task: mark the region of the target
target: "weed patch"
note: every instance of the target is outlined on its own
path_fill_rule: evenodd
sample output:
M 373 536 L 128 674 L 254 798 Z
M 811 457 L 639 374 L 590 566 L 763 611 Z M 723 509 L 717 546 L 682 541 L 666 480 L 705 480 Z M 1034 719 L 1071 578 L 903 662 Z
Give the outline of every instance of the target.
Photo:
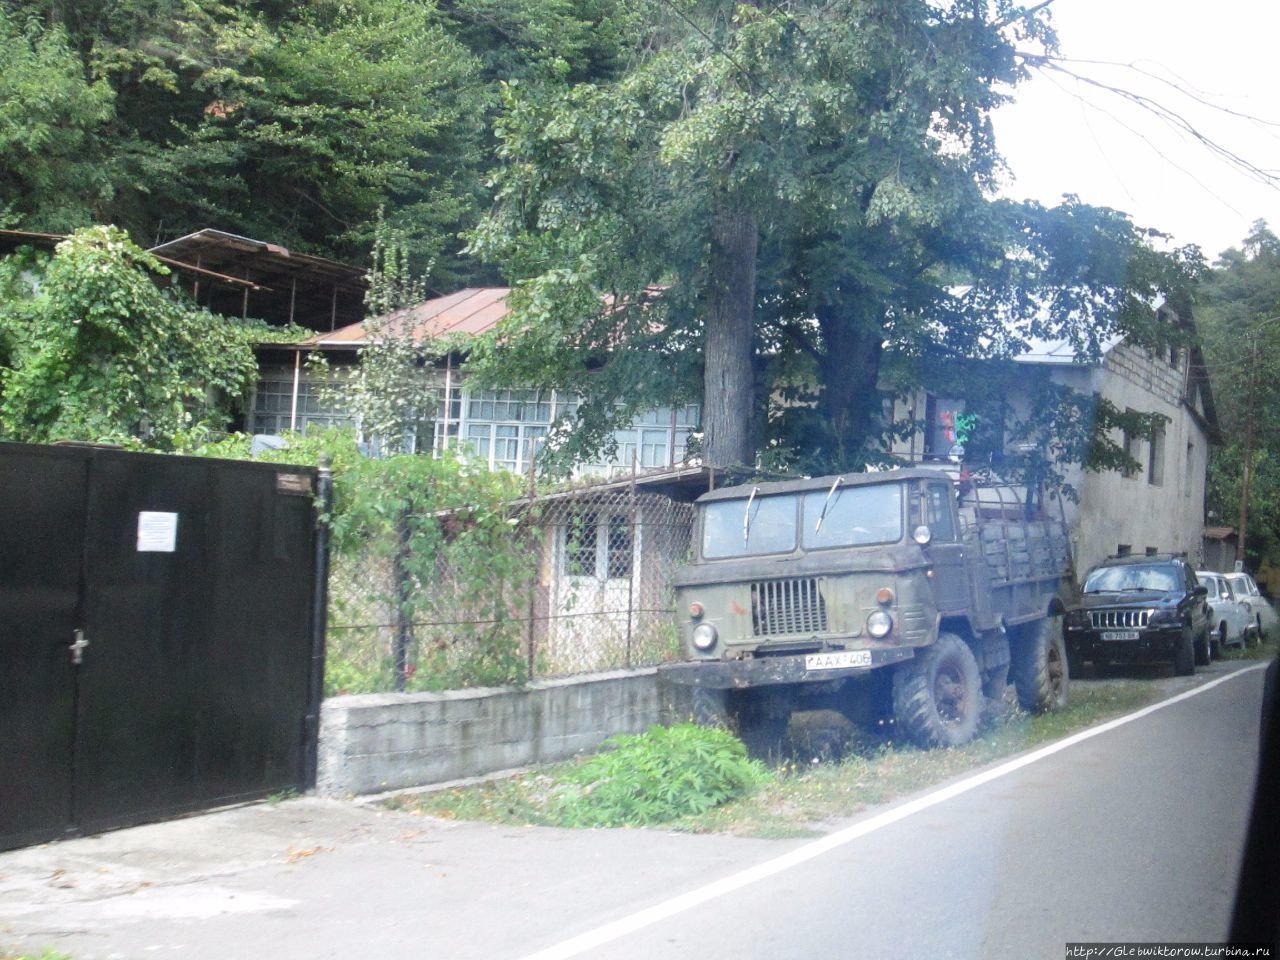
M 603 754 L 507 779 L 436 793 L 395 798 L 390 805 L 408 812 L 451 819 L 552 826 L 662 826 L 692 832 L 723 832 L 777 840 L 820 835 L 829 823 L 955 777 L 992 762 L 1053 741 L 1101 721 L 1139 708 L 1159 698 L 1160 689 L 1149 684 L 1116 682 L 1074 689 L 1071 704 L 1064 710 L 1035 717 L 1013 710 L 995 719 L 981 737 L 961 748 L 926 751 L 891 739 L 893 734 L 857 734 L 845 747 L 841 762 L 819 762 L 802 754 L 772 771 L 747 758 L 740 742 L 723 732 L 686 725 L 653 729 L 641 736 L 615 738 Z

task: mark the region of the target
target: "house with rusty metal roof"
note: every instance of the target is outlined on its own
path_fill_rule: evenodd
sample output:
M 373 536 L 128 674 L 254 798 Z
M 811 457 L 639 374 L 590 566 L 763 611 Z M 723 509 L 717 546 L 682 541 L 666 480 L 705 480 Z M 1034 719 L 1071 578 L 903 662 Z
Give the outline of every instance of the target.
M 470 386 L 462 368 L 467 339 L 493 331 L 510 312 L 505 301 L 511 289 L 504 287 L 468 288 L 428 300 L 389 316 L 385 321 L 392 330 L 441 345 L 439 360 L 428 374 L 435 380 L 438 403 L 432 436 L 419 438 L 420 447 L 438 449 L 463 445 L 492 468 L 527 472 L 541 444 L 549 437 L 556 421 L 576 410 L 577 398 L 561 391 L 520 388 L 489 389 Z M 307 366 L 306 356 L 318 352 L 328 359 L 331 373 L 357 361 L 359 351 L 369 343 L 369 331 L 360 321 L 292 343 L 265 346 L 259 350 L 261 373 L 245 426 L 253 433 L 276 434 L 346 423 L 346 413 L 325 401 L 326 381 Z M 676 408 L 659 408 L 638 415 L 632 423 L 615 430 L 616 452 L 610 457 L 578 466 L 578 474 L 609 476 L 673 468 L 686 462 L 690 436 L 697 430 L 700 410 L 695 404 Z

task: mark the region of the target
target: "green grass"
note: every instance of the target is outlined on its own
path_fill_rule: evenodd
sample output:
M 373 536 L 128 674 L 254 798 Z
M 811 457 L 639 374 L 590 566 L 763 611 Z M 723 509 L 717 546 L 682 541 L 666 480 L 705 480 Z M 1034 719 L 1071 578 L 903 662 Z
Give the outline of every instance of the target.
M 1269 660 L 1275 657 L 1280 649 L 1280 634 L 1275 630 L 1271 630 L 1262 643 L 1243 647 L 1234 647 L 1224 650 L 1222 660 Z
M 803 754 L 772 771 L 746 796 L 664 822 L 664 828 L 693 832 L 719 832 L 763 838 L 784 839 L 820 835 L 830 822 L 855 815 L 866 807 L 894 800 L 1006 757 L 1046 744 L 1096 723 L 1143 707 L 1162 696 L 1154 685 L 1118 682 L 1075 688 L 1067 710 L 1033 717 L 1014 710 L 996 720 L 982 736 L 962 748 L 929 751 L 864 734 L 854 738 L 841 762 L 812 762 Z M 569 826 L 561 813 L 561 796 L 587 760 L 546 767 L 515 777 L 447 791 L 396 798 L 389 805 L 414 814 L 508 824 Z
M 69 955 L 46 948 L 36 955 L 30 954 L 20 954 L 9 952 L 0 946 L 0 960 L 71 960 Z

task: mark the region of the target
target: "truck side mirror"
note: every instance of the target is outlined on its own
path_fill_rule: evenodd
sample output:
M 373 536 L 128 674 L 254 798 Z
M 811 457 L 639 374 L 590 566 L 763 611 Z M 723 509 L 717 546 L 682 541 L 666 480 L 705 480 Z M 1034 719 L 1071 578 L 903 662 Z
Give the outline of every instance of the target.
M 927 525 L 921 524 L 914 529 L 912 536 L 913 540 L 920 546 L 926 546 L 931 542 L 932 536 L 931 530 Z

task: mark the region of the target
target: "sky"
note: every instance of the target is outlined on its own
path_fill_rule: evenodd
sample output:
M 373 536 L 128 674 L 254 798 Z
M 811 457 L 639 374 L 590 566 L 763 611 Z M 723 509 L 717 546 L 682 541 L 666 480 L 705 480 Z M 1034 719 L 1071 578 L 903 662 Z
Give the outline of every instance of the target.
M 1265 219 L 1280 233 L 1280 181 L 1269 187 L 1241 172 L 1184 133 L 1178 133 L 1146 111 L 1066 77 L 1038 75 L 1015 89 L 1016 102 L 995 112 L 996 140 L 1014 176 L 1003 192 L 1010 197 L 1056 204 L 1064 193 L 1074 193 L 1087 203 L 1125 210 L 1139 226 L 1154 227 L 1172 235 L 1176 244 L 1197 243 L 1210 259 L 1242 241 L 1254 220 Z M 1231 118 L 1133 70 L 1071 64 L 1073 70 L 1150 97 L 1183 115 L 1198 130 L 1254 165 L 1280 175 L 1280 59 L 1275 52 L 1280 36 L 1280 1 L 1263 0 L 1054 0 L 1051 10 L 1064 57 L 1127 63 L 1194 92 L 1197 97 L 1268 122 Z

